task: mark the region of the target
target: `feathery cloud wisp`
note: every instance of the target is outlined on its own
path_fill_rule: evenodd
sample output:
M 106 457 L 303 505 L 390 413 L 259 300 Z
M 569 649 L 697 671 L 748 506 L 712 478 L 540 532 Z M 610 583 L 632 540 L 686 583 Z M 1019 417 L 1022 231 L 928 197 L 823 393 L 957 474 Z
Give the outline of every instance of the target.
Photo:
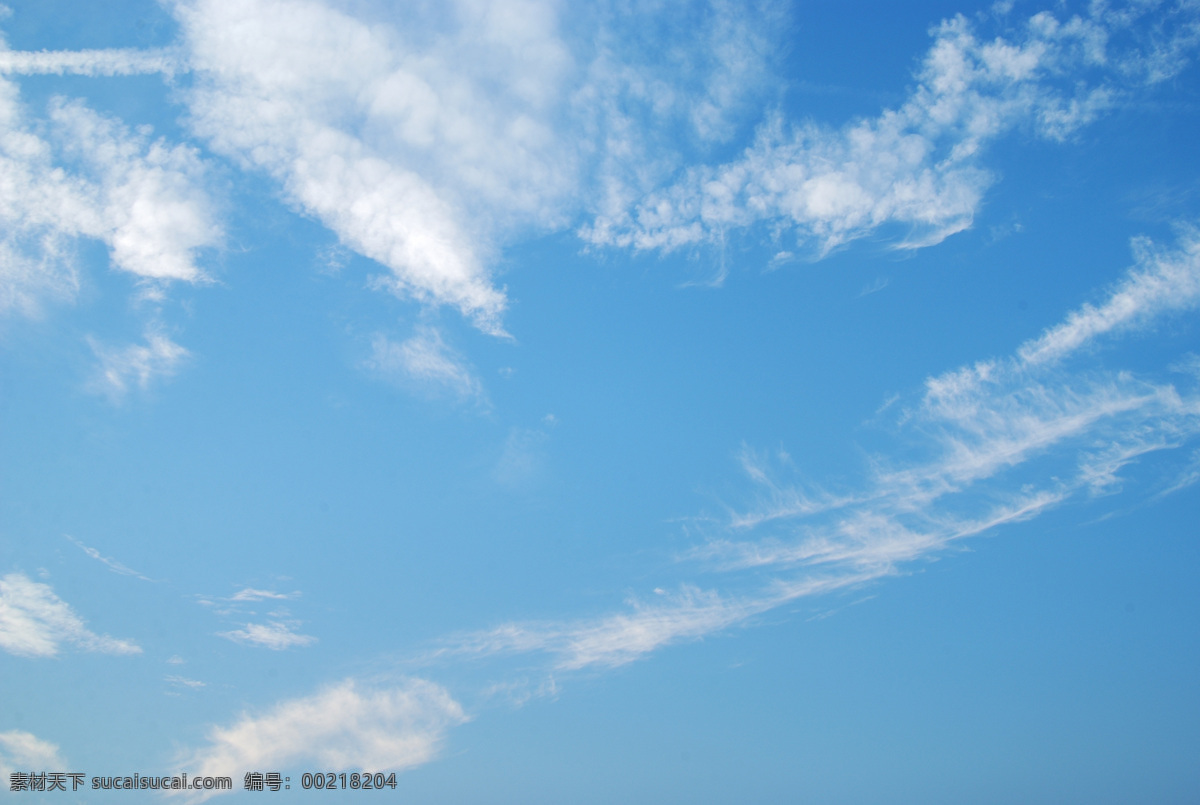
M 69 605 L 58 597 L 49 585 L 33 581 L 22 573 L 11 573 L 0 579 L 0 648 L 18 656 L 29 657 L 51 657 L 57 654 L 61 643 L 69 643 L 82 650 L 113 654 L 139 654 L 143 650 L 133 642 L 93 633 Z
M 100 562 L 114 572 L 120 575 L 132 576 L 144 581 L 152 581 L 151 579 L 128 567 L 122 563 L 112 558 L 103 556 L 97 549 L 87 546 L 79 540 L 69 535 L 64 535 L 66 539 L 74 544 L 82 550 L 88 556 Z
M 486 398 L 482 384 L 465 358 L 446 343 L 437 328 L 420 325 L 414 335 L 402 342 L 395 342 L 378 333 L 372 341 L 372 353 L 364 366 L 383 377 L 407 385 L 432 396 L 445 394 L 458 399 L 485 402 Z
M 1060 359 L 1082 348 L 1101 335 L 1138 327 L 1167 312 L 1194 308 L 1200 298 L 1200 231 L 1190 228 L 1182 231 L 1178 247 L 1171 251 L 1159 249 L 1147 238 L 1138 238 L 1132 243 L 1137 264 L 1098 307 L 1088 304 L 1071 313 L 1065 321 L 1049 329 L 1037 339 L 1021 346 L 1018 352 L 1020 360 L 1029 366 Z
M 147 389 L 153 380 L 172 376 L 189 355 L 189 351 L 161 333 L 148 332 L 145 344 L 132 344 L 119 348 L 105 347 L 89 336 L 88 342 L 98 360 L 98 373 L 91 387 L 96 391 L 107 396 L 115 402 L 119 402 L 133 386 L 143 390 Z
M 179 53 L 171 50 L 113 49 L 97 49 L 70 51 L 14 51 L 5 49 L 0 41 L 0 74 L 29 75 L 60 75 L 115 76 L 159 73 L 170 76 L 180 71 L 184 67 Z
M 318 641 L 316 637 L 297 633 L 292 627 L 298 624 L 270 621 L 262 624 L 247 623 L 244 628 L 219 634 L 235 642 L 256 646 L 278 651 L 310 645 Z
M 234 594 L 228 600 L 237 602 L 267 600 L 286 600 L 294 597 L 297 593 L 289 594 L 279 593 L 268 590 L 261 590 L 247 587 Z
M 546 653 L 557 671 L 620 666 L 670 644 L 702 638 L 752 621 L 757 615 L 798 600 L 846 589 L 897 574 L 913 562 L 934 557 L 966 539 L 1032 519 L 1079 496 L 1107 493 L 1119 485 L 1120 471 L 1141 456 L 1182 446 L 1200 435 L 1200 389 L 1182 392 L 1173 385 L 1136 378 L 1128 373 L 1078 368 L 1067 360 L 1102 335 L 1152 326 L 1166 313 L 1200 306 L 1200 251 L 1189 229 L 1173 250 L 1158 250 L 1136 241 L 1137 262 L 1101 305 L 1082 307 L 1007 358 L 982 362 L 929 378 L 917 404 L 901 414 L 901 429 L 928 458 L 901 464 L 876 456 L 866 485 L 836 493 L 777 482 L 767 461 L 747 449 L 742 452 L 743 471 L 762 493 L 758 507 L 731 515 L 720 535 L 686 552 L 681 558 L 717 575 L 735 593 L 684 585 L 676 595 L 659 591 L 659 600 L 630 599 L 624 612 L 590 618 L 503 624 L 492 629 L 450 636 L 424 660 Z M 1051 344 L 1054 360 L 1042 358 Z

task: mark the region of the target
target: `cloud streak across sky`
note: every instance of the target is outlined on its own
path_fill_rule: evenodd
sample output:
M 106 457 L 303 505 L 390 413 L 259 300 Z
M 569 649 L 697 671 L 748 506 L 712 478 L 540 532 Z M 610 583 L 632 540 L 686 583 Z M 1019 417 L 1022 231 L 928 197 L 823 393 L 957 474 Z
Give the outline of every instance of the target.
M 0 74 L 37 75 L 123 76 L 145 74 L 156 74 L 173 75 L 181 67 L 178 53 L 166 50 L 144 50 L 130 48 L 69 51 L 53 51 L 23 52 L 0 49 Z
M 741 459 L 748 478 L 761 494 L 759 504 L 715 525 L 721 533 L 681 554 L 680 561 L 717 579 L 710 590 L 685 582 L 675 594 L 659 589 L 651 600 L 632 597 L 625 612 L 562 621 L 512 622 L 481 631 L 453 635 L 421 657 L 420 662 L 526 654 L 546 654 L 557 672 L 621 666 L 677 642 L 700 639 L 751 622 L 755 616 L 797 600 L 848 589 L 902 573 L 914 562 L 933 558 L 965 539 L 1030 520 L 1077 497 L 1108 493 L 1120 487 L 1120 470 L 1147 454 L 1192 445 L 1200 431 L 1200 393 L 1118 371 L 1069 363 L 1110 336 L 1159 326 L 1166 316 L 1200 306 L 1200 236 L 1187 227 L 1172 250 L 1159 248 L 1145 238 L 1133 241 L 1136 263 L 1098 305 L 1085 304 L 1006 358 L 983 361 L 926 379 L 922 396 L 899 416 L 899 435 L 929 459 L 905 466 L 879 455 L 872 460 L 869 481 L 860 488 L 834 492 L 777 481 L 769 461 L 746 448 Z M 1180 480 L 1197 476 L 1191 466 L 1182 469 Z
M 277 651 L 307 646 L 316 642 L 318 638 L 293 631 L 297 624 L 278 621 L 269 621 L 261 624 L 248 623 L 241 629 L 221 633 L 221 636 L 236 642 Z
M 84 620 L 64 601 L 57 596 L 49 585 L 37 582 L 20 573 L 10 573 L 0 579 L 0 647 L 17 656 L 35 658 L 55 657 L 65 642 L 85 651 L 122 655 L 140 654 L 143 650 L 132 641 L 97 634 L 88 629 Z

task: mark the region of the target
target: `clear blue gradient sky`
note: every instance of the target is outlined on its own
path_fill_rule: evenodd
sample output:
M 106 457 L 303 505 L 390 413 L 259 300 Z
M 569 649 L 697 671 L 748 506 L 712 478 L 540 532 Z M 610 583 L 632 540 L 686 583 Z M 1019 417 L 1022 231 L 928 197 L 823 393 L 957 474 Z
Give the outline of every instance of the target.
M 231 775 L 236 789 L 213 802 L 268 796 L 459 803 L 1061 803 L 1194 802 L 1200 787 L 1200 330 L 1200 2 L 1069 3 L 386 2 L 382 0 L 135 0 L 120 3 L 8 2 L 0 27 L 0 771 L 106 775 Z M 300 792 L 303 771 L 395 771 L 396 792 Z M 205 801 L 207 793 L 19 793 L 27 802 Z M 247 770 L 290 776 L 288 795 L 242 792 Z

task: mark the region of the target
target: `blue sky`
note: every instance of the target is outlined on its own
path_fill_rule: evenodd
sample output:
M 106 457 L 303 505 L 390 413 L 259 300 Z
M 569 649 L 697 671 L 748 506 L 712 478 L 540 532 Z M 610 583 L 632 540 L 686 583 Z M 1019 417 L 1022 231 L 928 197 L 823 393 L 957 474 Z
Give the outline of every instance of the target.
M 397 771 L 397 795 L 413 802 L 1187 802 L 1200 787 L 1198 482 L 1200 478 L 1200 164 L 1199 5 L 1193 2 L 929 4 L 622 3 L 165 0 L 102 5 L 43 1 L 0 10 L 0 772 L 232 775 L 238 799 L 245 771 L 283 772 L 299 798 L 360 796 L 296 791 L 303 771 Z M 46 793 L 56 803 L 159 795 Z

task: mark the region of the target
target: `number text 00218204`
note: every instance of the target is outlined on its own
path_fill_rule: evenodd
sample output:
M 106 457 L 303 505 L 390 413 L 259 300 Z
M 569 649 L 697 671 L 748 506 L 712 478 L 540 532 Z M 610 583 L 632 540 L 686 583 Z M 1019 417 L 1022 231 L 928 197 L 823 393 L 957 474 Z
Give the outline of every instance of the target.
M 387 774 L 379 772 L 373 774 L 356 772 L 335 774 L 331 772 L 321 773 L 305 773 L 301 777 L 301 788 L 306 789 L 349 790 L 396 789 L 396 776 L 394 772 Z

